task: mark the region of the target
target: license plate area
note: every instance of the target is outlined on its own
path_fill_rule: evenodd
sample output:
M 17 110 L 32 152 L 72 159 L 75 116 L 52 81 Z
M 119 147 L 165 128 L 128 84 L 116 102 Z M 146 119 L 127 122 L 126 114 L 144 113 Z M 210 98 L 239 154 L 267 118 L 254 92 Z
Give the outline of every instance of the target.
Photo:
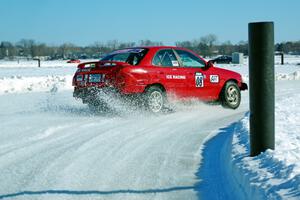
M 90 74 L 89 77 L 89 83 L 99 83 L 104 81 L 103 78 L 105 77 L 101 74 Z

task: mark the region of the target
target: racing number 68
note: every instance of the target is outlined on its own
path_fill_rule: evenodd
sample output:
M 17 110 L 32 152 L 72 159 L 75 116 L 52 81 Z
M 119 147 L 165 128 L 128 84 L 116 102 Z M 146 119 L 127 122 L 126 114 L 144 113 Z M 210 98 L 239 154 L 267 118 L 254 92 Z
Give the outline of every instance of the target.
M 203 73 L 196 73 L 195 76 L 196 87 L 203 87 L 204 85 L 203 78 L 204 78 L 202 74 Z

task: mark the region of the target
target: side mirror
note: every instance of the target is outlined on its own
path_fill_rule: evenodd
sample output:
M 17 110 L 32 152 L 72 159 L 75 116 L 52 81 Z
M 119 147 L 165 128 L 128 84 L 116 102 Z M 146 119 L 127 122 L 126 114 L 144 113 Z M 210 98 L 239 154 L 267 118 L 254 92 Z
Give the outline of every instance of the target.
M 209 60 L 211 61 L 209 61 L 206 63 L 206 67 L 207 69 L 213 67 L 214 65 L 213 66 L 213 61 Z

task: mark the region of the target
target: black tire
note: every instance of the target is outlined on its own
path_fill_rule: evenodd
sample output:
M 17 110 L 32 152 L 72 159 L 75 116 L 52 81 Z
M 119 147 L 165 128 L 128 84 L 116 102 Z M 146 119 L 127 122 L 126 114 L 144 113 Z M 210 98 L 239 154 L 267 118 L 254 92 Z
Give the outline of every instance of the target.
M 224 86 L 220 95 L 220 99 L 223 107 L 232 109 L 236 109 L 239 107 L 241 100 L 241 95 L 240 90 L 237 84 L 233 81 L 227 81 Z
M 160 87 L 156 86 L 151 86 L 145 91 L 144 100 L 145 106 L 148 111 L 155 114 L 162 113 L 165 107 L 166 101 L 166 95 L 165 93 Z

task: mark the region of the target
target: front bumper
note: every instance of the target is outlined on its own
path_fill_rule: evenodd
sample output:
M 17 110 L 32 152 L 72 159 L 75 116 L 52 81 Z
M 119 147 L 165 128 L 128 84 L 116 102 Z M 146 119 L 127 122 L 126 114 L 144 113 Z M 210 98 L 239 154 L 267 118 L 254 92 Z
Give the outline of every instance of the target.
M 242 90 L 248 90 L 248 85 L 247 84 L 242 82 L 240 88 L 240 90 L 244 91 Z

